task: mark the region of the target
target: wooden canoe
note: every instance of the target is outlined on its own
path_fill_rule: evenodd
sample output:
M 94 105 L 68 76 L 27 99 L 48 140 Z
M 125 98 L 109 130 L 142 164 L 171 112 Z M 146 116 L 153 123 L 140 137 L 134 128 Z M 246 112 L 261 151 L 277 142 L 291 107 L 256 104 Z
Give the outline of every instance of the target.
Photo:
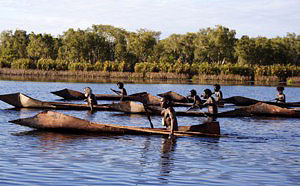
M 63 132 L 69 131 L 84 132 L 108 133 L 119 134 L 131 134 L 154 135 L 168 135 L 170 134 L 169 130 L 161 128 L 148 128 L 128 126 L 122 126 L 111 124 L 104 124 L 96 123 L 74 117 L 51 111 L 45 111 L 40 113 L 35 116 L 28 118 L 18 119 L 9 122 L 37 129 L 56 131 Z M 179 126 L 178 131 L 175 131 L 174 136 L 197 136 L 220 137 L 220 127 L 218 122 L 212 122 L 199 125 L 187 126 Z
M 55 91 L 51 92 L 51 93 L 63 98 L 63 99 L 70 100 L 81 100 L 85 99 L 85 98 L 84 94 L 78 91 L 73 90 L 69 89 L 61 89 L 63 90 Z M 119 100 L 123 97 L 122 96 L 115 94 L 95 94 L 97 100 Z M 124 101 L 128 100 L 132 100 L 130 96 L 124 96 L 123 99 Z
M 219 113 L 225 117 L 227 117 L 225 116 L 231 117 L 235 115 L 238 117 L 239 116 L 256 116 L 275 117 L 281 117 L 296 118 L 300 118 L 300 110 L 284 108 L 274 105 L 267 104 L 267 103 L 260 102 L 256 103 L 256 104 L 240 108 L 234 110 L 221 113 Z
M 223 99 L 224 104 L 225 103 L 230 103 L 239 106 L 247 106 L 255 104 L 259 102 L 268 103 L 266 104 L 274 105 L 282 107 L 300 107 L 300 102 L 292 102 L 280 103 L 268 101 L 262 101 L 250 98 L 239 96 L 235 96 L 231 97 Z
M 158 96 L 162 97 L 166 96 L 166 95 L 171 97 L 174 102 L 179 102 L 186 103 L 193 102 L 193 100 L 189 100 L 188 98 L 177 93 L 172 91 L 168 91 L 168 92 L 158 94 Z
M 197 116 L 195 115 L 201 116 L 222 117 L 251 117 L 256 116 L 273 117 L 277 117 L 296 118 L 300 118 L 300 110 L 284 108 L 278 106 L 272 105 L 266 103 L 258 102 L 256 104 L 239 108 L 232 110 L 218 113 L 218 114 L 213 115 L 208 113 L 192 112 L 176 112 L 176 115 L 181 116 Z
M 214 117 L 250 117 L 255 116 L 278 117 L 300 118 L 300 110 L 290 109 L 268 104 L 266 103 L 259 102 L 255 104 L 250 106 L 247 106 L 228 111 L 217 113 L 219 114 L 213 114 L 215 115 L 206 112 L 192 111 L 176 111 L 176 115 L 179 116 L 184 116 L 209 117 L 207 116 Z M 111 106 L 115 109 L 119 111 L 127 113 L 142 114 L 146 114 L 145 110 L 143 105 L 141 104 L 130 102 L 124 102 L 120 103 L 112 104 Z M 160 115 L 161 111 L 161 109 L 162 108 L 153 106 L 148 109 L 148 112 L 153 115 Z
M 115 110 L 126 113 L 137 114 L 141 114 L 146 113 L 144 105 L 142 104 L 130 101 L 128 101 L 124 102 L 113 103 L 109 106 L 111 107 Z M 157 106 L 149 105 L 151 106 L 147 106 L 147 111 L 151 114 L 156 115 L 160 115 L 161 111 L 162 111 L 161 107 Z
M 152 95 L 146 92 L 142 92 L 140 93 L 133 94 L 126 96 L 124 96 L 123 101 L 139 101 L 149 105 L 155 105 L 159 106 L 160 104 L 160 98 Z M 62 90 L 51 92 L 52 93 L 58 96 L 67 100 L 83 100 L 84 98 L 84 94 L 78 91 L 67 89 L 62 89 Z M 120 100 L 121 98 L 121 96 L 120 95 L 110 94 L 95 94 L 97 100 Z M 174 102 L 174 107 L 189 107 L 193 104 L 192 103 L 178 102 Z
M 86 104 L 75 104 L 60 102 L 46 102 L 35 99 L 21 93 L 12 93 L 14 94 L 10 94 L 0 95 L 0 100 L 15 107 L 16 108 L 27 108 L 48 109 L 52 109 L 71 110 L 90 110 L 90 107 Z M 112 110 L 114 109 L 108 105 L 110 104 L 103 104 L 99 105 L 94 105 L 94 110 Z

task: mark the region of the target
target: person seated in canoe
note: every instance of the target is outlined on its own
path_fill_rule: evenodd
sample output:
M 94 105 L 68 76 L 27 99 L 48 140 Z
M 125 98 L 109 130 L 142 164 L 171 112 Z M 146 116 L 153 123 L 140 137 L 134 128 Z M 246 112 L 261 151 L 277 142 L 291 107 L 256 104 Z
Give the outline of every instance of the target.
M 176 113 L 173 107 L 172 106 L 172 98 L 169 96 L 164 96 L 161 101 L 161 106 L 163 109 L 161 113 L 162 117 L 162 125 L 166 127 L 170 130 L 170 134 L 171 136 L 175 133 L 173 132 L 178 130 L 178 125 L 176 115 Z
M 201 110 L 201 106 L 202 102 L 201 99 L 197 94 L 196 90 L 192 89 L 191 91 L 190 89 L 190 93 L 188 97 L 189 99 L 189 97 L 193 99 L 193 103 L 191 107 L 188 109 L 186 110 L 188 111 L 194 109 L 200 108 Z
M 96 105 L 97 105 L 97 101 L 95 96 L 92 92 L 92 89 L 90 87 L 86 87 L 85 89 L 84 87 L 84 93 L 86 100 L 85 98 L 84 102 L 85 100 L 91 109 L 92 112 L 93 110 L 93 106 Z
M 117 85 L 120 90 L 121 91 L 119 91 L 112 89 L 111 90 L 117 94 L 122 96 L 123 97 L 119 100 L 122 101 L 124 96 L 127 96 L 127 92 L 125 88 L 124 89 L 124 84 L 122 82 L 118 82 Z
M 217 114 L 218 112 L 217 104 L 215 100 L 212 96 L 212 93 L 210 89 L 205 89 L 203 94 L 202 94 L 204 99 L 206 99 L 205 103 L 203 103 L 203 107 L 207 106 L 208 108 L 208 113 L 211 114 Z M 209 117 L 207 121 L 215 121 L 215 117 Z
M 214 93 L 212 94 L 215 94 L 217 104 L 218 103 L 222 103 L 223 97 L 222 91 L 220 90 L 221 88 L 219 84 L 215 84 L 214 87 Z
M 284 88 L 285 87 L 280 87 L 282 86 L 278 87 L 277 86 L 278 95 L 277 93 L 275 100 L 277 101 L 275 102 L 281 103 L 285 103 L 286 101 L 286 97 L 284 93 L 283 94 Z

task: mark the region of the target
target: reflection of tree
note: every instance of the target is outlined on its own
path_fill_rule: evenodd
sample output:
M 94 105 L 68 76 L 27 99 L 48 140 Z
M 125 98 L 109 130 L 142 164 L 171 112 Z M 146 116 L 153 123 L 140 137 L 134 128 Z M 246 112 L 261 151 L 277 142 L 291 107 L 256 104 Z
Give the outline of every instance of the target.
M 160 165 L 161 167 L 160 174 L 163 180 L 165 180 L 164 177 L 168 177 L 172 170 L 173 160 L 173 154 L 175 150 L 176 146 L 176 137 L 172 137 L 170 138 L 166 137 L 162 137 L 161 150 L 161 158 Z

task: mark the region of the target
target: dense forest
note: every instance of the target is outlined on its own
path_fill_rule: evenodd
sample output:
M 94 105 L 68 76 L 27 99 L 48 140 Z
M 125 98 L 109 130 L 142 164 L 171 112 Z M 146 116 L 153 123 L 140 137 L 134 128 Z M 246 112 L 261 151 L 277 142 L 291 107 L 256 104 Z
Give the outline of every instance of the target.
M 160 32 L 143 29 L 133 32 L 128 31 L 108 25 L 94 25 L 86 30 L 76 29 L 69 29 L 61 35 L 55 37 L 50 34 L 42 34 L 28 33 L 24 30 L 6 31 L 2 31 L 0 38 L 0 68 L 23 69 L 89 71 L 102 71 L 109 72 L 113 71 L 122 72 L 171 72 L 194 75 L 205 74 L 215 75 L 226 74 L 234 74 L 248 76 L 260 75 L 269 76 L 274 75 L 280 77 L 300 76 L 300 36 L 293 33 L 289 33 L 284 37 L 269 38 L 263 37 L 252 38 L 246 35 L 236 39 L 236 31 L 220 25 L 213 28 L 200 29 L 197 33 L 174 34 L 164 39 L 160 39 Z

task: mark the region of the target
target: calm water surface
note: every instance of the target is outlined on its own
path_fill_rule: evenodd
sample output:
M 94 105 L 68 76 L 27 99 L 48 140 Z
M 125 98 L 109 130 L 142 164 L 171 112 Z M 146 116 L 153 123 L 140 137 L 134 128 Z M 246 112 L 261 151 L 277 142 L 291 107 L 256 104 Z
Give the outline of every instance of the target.
M 0 185 L 7 185 L 200 185 L 295 185 L 300 183 L 300 119 L 266 118 L 219 118 L 223 137 L 216 138 L 182 137 L 170 140 L 161 136 L 144 136 L 124 135 L 118 136 L 65 134 L 35 131 L 29 128 L 16 125 L 8 122 L 15 119 L 33 116 L 42 110 L 23 109 L 18 111 L 8 109 L 12 107 L 0 101 Z M 20 92 L 37 99 L 45 101 L 57 101 L 59 98 L 49 92 L 66 88 L 80 90 L 89 85 L 95 93 L 111 93 L 109 88 L 116 88 L 116 84 L 60 83 L 9 81 L 0 81 L 0 94 Z M 60 112 L 88 120 L 106 123 L 125 125 L 144 126 L 150 126 L 145 116 L 133 115 L 121 115 L 116 112 L 97 112 L 92 114 L 87 111 L 65 111 Z M 166 84 L 125 84 L 129 93 L 146 91 L 154 95 L 171 90 L 186 95 L 190 89 L 194 88 L 200 93 L 206 88 L 212 88 L 212 85 Z M 240 95 L 262 100 L 272 100 L 276 93 L 276 88 L 268 86 L 228 86 L 221 86 L 225 97 Z M 288 101 L 299 101 L 300 88 L 294 87 L 287 87 L 285 91 Z M 178 117 L 179 124 L 189 125 L 202 123 L 205 118 L 187 117 Z M 158 115 L 152 118 L 155 127 L 160 127 L 161 119 Z M 100 104 L 107 101 L 99 101 Z M 224 109 L 234 109 L 229 107 Z

